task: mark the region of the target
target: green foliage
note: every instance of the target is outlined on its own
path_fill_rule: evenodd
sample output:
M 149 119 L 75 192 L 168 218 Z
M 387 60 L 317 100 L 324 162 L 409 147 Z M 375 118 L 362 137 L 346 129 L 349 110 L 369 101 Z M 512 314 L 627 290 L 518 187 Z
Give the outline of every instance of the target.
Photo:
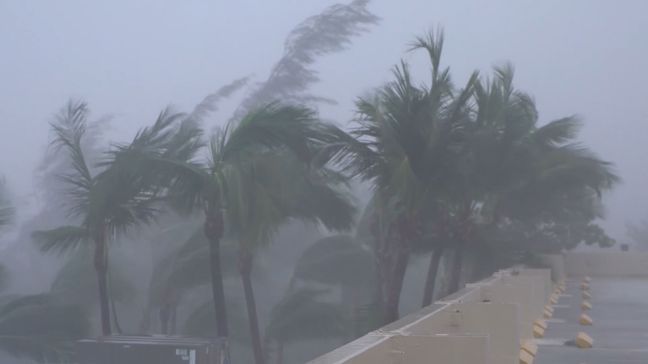
M 67 253 L 68 252 L 77 250 L 80 246 L 87 245 L 91 238 L 87 229 L 83 227 L 73 226 L 63 226 L 49 230 L 37 231 L 33 232 L 32 237 L 42 251 L 47 252 Z
M 55 137 L 52 143 L 56 148 L 64 148 L 73 169 L 60 177 L 66 185 L 67 210 L 71 218 L 81 219 L 80 227 L 66 226 L 45 231 L 34 232 L 34 237 L 45 251 L 60 251 L 64 252 L 96 239 L 98 235 L 107 234 L 111 237 L 137 225 L 150 223 L 159 211 L 157 193 L 153 187 L 152 175 L 142 174 L 142 158 L 134 158 L 143 153 L 182 155 L 192 149 L 195 137 L 194 129 L 178 125 L 181 115 L 171 113 L 167 110 L 161 113 L 153 126 L 142 129 L 128 145 L 117 147 L 107 155 L 106 159 L 98 165 L 99 171 L 93 174 L 84 153 L 83 140 L 86 132 L 89 110 L 84 102 L 70 102 L 61 111 L 51 125 Z

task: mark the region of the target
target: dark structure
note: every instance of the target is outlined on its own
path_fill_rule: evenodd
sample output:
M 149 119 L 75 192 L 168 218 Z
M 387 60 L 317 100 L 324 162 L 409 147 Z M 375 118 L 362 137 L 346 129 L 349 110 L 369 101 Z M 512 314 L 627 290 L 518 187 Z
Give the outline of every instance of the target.
M 79 364 L 230 364 L 226 341 L 222 340 L 203 339 L 167 336 L 113 336 L 80 340 L 77 345 Z

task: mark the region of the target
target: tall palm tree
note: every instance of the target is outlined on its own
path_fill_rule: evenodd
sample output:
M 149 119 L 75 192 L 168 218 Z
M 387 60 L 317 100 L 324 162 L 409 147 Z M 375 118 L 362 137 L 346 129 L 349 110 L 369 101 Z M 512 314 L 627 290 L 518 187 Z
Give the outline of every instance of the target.
M 327 169 L 321 161 L 305 164 L 289 151 L 275 150 L 271 151 L 259 150 L 248 156 L 248 163 L 237 164 L 237 171 L 232 174 L 237 184 L 236 188 L 229 191 L 227 198 L 229 227 L 239 243 L 239 267 L 245 296 L 256 363 L 261 364 L 265 362 L 254 294 L 251 278 L 254 252 L 271 242 L 274 234 L 278 228 L 292 219 L 299 219 L 323 223 L 327 229 L 348 229 L 353 223 L 353 208 L 344 194 L 333 185 L 340 180 L 333 171 Z
M 421 239 L 424 226 L 443 201 L 440 197 L 453 191 L 453 178 L 456 174 L 454 165 L 457 143 L 461 136 L 463 120 L 467 117 L 467 105 L 477 74 L 471 75 L 465 87 L 457 93 L 453 89 L 448 69 L 442 69 L 440 62 L 444 36 L 439 32 L 436 36 L 431 33 L 425 38 L 416 39 L 413 49 L 426 49 L 431 61 L 431 83 L 428 87 L 415 85 L 410 73 L 408 65 L 404 62 L 394 70 L 394 80 L 378 90 L 372 99 L 360 99 L 357 104 L 359 117 L 340 159 L 351 174 L 371 182 L 374 187 L 375 193 L 372 203 L 375 219 L 374 227 L 377 261 L 385 312 L 385 323 L 397 319 L 400 294 L 412 244 L 416 239 Z
M 220 337 L 228 337 L 228 329 L 220 254 L 220 243 L 227 229 L 241 242 L 241 269 L 250 305 L 254 306 L 249 283 L 245 277 L 251 266 L 250 255 L 254 245 L 262 241 L 266 242 L 279 223 L 298 215 L 304 218 L 319 219 L 313 212 L 316 205 L 299 204 L 286 196 L 290 192 L 291 196 L 313 190 L 305 190 L 306 183 L 295 184 L 300 180 L 287 178 L 296 176 L 287 164 L 320 174 L 317 168 L 306 169 L 305 165 L 327 159 L 317 158 L 315 147 L 323 144 L 334 136 L 336 129 L 318 121 L 314 112 L 308 108 L 271 103 L 249 112 L 239 122 L 231 121 L 222 129 L 215 132 L 209 143 L 207 161 L 200 161 L 198 153 L 188 154 L 178 158 L 168 158 L 152 153 L 143 153 L 140 157 L 147 160 L 146 167 L 158 176 L 161 184 L 169 188 L 169 197 L 176 208 L 187 211 L 202 211 L 204 215 L 204 232 L 209 242 L 209 249 L 213 302 L 216 315 L 217 332 Z M 254 319 L 255 313 L 250 310 L 250 319 L 253 333 L 259 331 Z M 342 199 L 340 195 L 332 194 L 319 202 L 330 203 L 332 198 Z M 334 217 L 347 222 L 347 215 L 339 214 Z M 288 186 L 302 187 L 288 191 Z M 261 346 L 257 336 L 257 349 Z M 280 171 L 291 174 L 281 175 Z M 319 184 L 311 184 L 315 189 Z
M 184 149 L 180 147 L 179 138 L 188 135 L 176 131 L 181 115 L 163 111 L 153 126 L 140 131 L 129 145 L 123 146 L 107 154 L 105 161 L 96 166 L 89 165 L 82 146 L 87 126 L 88 108 L 84 102 L 74 102 L 70 101 L 61 111 L 51 125 L 54 135 L 53 146 L 68 153 L 73 172 L 60 176 L 67 186 L 68 205 L 67 210 L 69 218 L 80 223 L 43 231 L 37 231 L 32 235 L 44 251 L 68 252 L 82 245 L 92 245 L 94 249 L 94 266 L 97 277 L 102 334 L 110 335 L 112 331 L 110 315 L 108 277 L 108 248 L 115 237 L 133 227 L 151 222 L 159 211 L 157 207 L 158 200 L 156 192 L 152 187 L 151 175 L 142 175 L 140 166 L 128 154 L 143 150 L 172 154 L 170 145 L 179 146 L 172 152 L 183 153 Z

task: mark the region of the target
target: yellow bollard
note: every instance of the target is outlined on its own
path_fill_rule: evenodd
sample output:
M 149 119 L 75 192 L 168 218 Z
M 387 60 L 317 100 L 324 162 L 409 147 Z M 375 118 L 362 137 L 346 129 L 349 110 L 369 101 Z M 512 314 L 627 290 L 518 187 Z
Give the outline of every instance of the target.
M 519 360 L 519 364 L 533 364 L 534 358 L 534 357 L 525 351 L 523 350 L 520 351 Z
M 558 296 L 554 294 L 554 295 L 551 296 L 549 301 L 550 303 L 550 304 L 554 305 L 558 303 L 558 298 L 559 300 Z
M 547 309 L 545 309 L 543 313 L 543 318 L 548 319 L 549 319 L 553 316 L 553 312 L 551 310 Z
M 590 336 L 583 332 L 581 332 L 577 334 L 576 341 L 575 340 L 576 344 L 577 347 L 582 349 L 591 348 L 593 347 L 593 340 Z
M 537 356 L 536 355 L 538 350 L 538 346 L 534 342 L 530 340 L 526 340 L 521 346 L 521 350 L 526 352 L 532 356 L 533 357 Z
M 541 319 L 538 319 L 534 321 L 534 326 L 538 326 L 545 330 L 546 330 L 548 326 L 545 320 Z
M 591 317 L 584 313 L 580 316 L 579 321 L 580 325 L 587 326 L 591 326 L 593 323 L 593 321 Z

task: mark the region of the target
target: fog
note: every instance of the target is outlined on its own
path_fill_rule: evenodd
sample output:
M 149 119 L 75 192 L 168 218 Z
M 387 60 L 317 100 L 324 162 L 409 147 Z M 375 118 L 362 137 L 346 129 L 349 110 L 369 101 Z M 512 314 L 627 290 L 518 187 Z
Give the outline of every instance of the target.
M 30 274 L 13 277 L 12 292 L 24 294 L 47 290 L 64 258 L 37 254 L 24 238 L 30 236 L 30 226 L 20 224 L 34 218 L 47 202 L 38 178 L 47 167 L 43 160 L 53 135 L 48 123 L 68 100 L 85 100 L 91 110 L 91 120 L 109 119 L 100 145 L 130 141 L 139 129 L 152 124 L 162 109 L 169 106 L 178 111 L 190 111 L 208 95 L 235 80 L 248 77 L 248 85 L 223 103 L 203 121 L 205 130 L 225 125 L 245 95 L 268 79 L 273 66 L 283 54 L 287 35 L 303 20 L 342 0 L 206 1 L 159 2 L 154 0 L 95 2 L 76 0 L 48 1 L 0 0 L 0 170 L 17 212 L 16 222 L 0 239 L 2 251 L 17 260 L 6 262 L 13 272 L 31 264 Z M 585 124 L 577 139 L 613 166 L 623 181 L 604 195 L 605 218 L 599 224 L 620 243 L 627 242 L 626 225 L 648 219 L 648 169 L 644 168 L 648 148 L 644 140 L 648 132 L 648 106 L 644 89 L 648 82 L 648 3 L 640 0 L 617 2 L 589 1 L 448 1 L 444 2 L 371 0 L 366 7 L 381 20 L 350 40 L 345 50 L 317 57 L 314 67 L 318 78 L 305 92 L 336 102 L 316 104 L 321 116 L 346 130 L 355 114 L 355 100 L 392 79 L 391 68 L 403 58 L 411 63 L 414 76 L 427 83 L 430 63 L 422 54 L 407 52 L 414 37 L 441 26 L 445 32 L 443 64 L 452 67 L 453 80 L 461 86 L 475 68 L 487 78 L 493 66 L 510 62 L 515 68 L 515 86 L 533 96 L 542 123 L 576 114 Z M 254 274 L 262 326 L 267 324 L 270 311 L 289 287 L 294 264 L 309 245 L 328 233 L 325 229 L 297 224 L 280 230 L 280 239 L 257 260 Z M 413 257 L 406 274 L 401 313 L 418 308 L 428 258 Z M 124 254 L 123 271 L 146 271 L 146 279 L 134 282 L 136 290 L 146 291 L 153 270 L 150 256 L 140 260 L 133 257 L 151 254 L 145 243 Z M 146 299 L 141 296 L 132 303 L 120 302 L 126 331 L 136 331 Z M 337 340 L 324 341 L 287 355 L 287 362 L 298 362 L 341 344 Z M 357 202 L 362 208 L 370 198 L 367 185 L 353 185 Z M 155 228 L 147 228 L 127 240 L 150 239 Z M 186 308 L 177 315 L 186 318 L 191 310 Z M 31 252 L 28 259 L 20 254 L 23 250 Z
M 208 2 L 162 3 L 155 1 L 92 3 L 83 1 L 31 2 L 5 0 L 0 3 L 0 77 L 1 121 L 0 165 L 12 189 L 27 203 L 33 191 L 32 176 L 48 140 L 47 120 L 70 96 L 86 99 L 96 115 L 113 115 L 113 136 L 128 136 L 153 119 L 159 110 L 171 103 L 184 111 L 221 85 L 249 74 L 262 81 L 275 60 L 280 56 L 285 35 L 299 22 L 336 1 Z M 397 4 L 385 1 L 374 1 L 369 8 L 383 20 L 379 26 L 355 41 L 349 50 L 321 60 L 317 66 L 321 79 L 314 90 L 339 102 L 337 106 L 324 108 L 325 115 L 343 124 L 350 118 L 354 97 L 388 79 L 390 70 L 414 35 L 441 24 L 447 32 L 446 61 L 460 78 L 475 68 L 484 70 L 499 62 L 510 61 L 516 66 L 517 84 L 534 95 L 543 121 L 564 115 L 579 114 L 586 122 L 582 139 L 616 165 L 624 183 L 607 199 L 608 227 L 615 238 L 624 238 L 626 220 L 637 220 L 648 214 L 646 207 L 648 176 L 641 157 L 645 154 L 643 137 L 648 131 L 648 113 L 642 88 L 647 82 L 648 44 L 643 37 L 648 31 L 645 15 L 648 7 L 644 1 L 604 2 L 463 1 L 445 2 L 409 1 Z

